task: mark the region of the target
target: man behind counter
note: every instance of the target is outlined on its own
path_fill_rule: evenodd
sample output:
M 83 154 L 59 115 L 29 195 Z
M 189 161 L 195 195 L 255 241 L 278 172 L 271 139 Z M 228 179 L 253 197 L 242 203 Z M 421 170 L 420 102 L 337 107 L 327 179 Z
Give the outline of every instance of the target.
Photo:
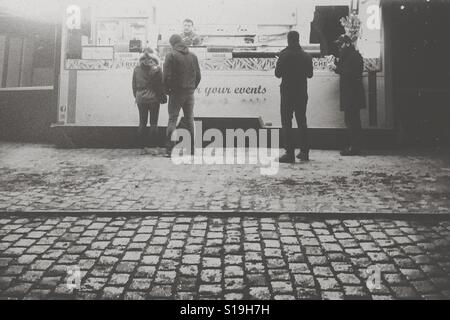
M 193 29 L 194 25 L 193 21 L 189 19 L 185 19 L 183 22 L 183 32 L 181 35 L 183 42 L 188 46 L 199 46 L 202 44 L 202 40 L 198 35 L 194 33 Z

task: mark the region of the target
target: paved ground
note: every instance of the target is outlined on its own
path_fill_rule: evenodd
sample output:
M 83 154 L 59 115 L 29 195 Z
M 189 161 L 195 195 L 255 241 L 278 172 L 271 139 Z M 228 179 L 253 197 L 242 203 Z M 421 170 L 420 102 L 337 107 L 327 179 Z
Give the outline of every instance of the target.
M 254 165 L 213 166 L 175 165 L 165 158 L 152 156 L 139 156 L 137 150 L 64 150 L 41 145 L 0 144 L 0 221 L 0 298 L 157 299 L 340 299 L 344 298 L 383 299 L 450 299 L 450 223 L 443 220 L 445 216 L 419 215 L 413 219 L 396 213 L 450 213 L 450 149 L 388 152 L 344 159 L 333 151 L 313 151 L 311 163 L 282 166 L 276 176 L 261 176 L 259 167 Z M 173 212 L 168 214 L 139 212 L 114 216 L 75 213 L 68 217 L 64 211 L 119 210 Z M 198 213 L 184 215 L 174 210 L 212 211 L 228 210 L 233 212 L 225 215 Z M 300 215 L 294 212 L 336 212 L 331 220 L 322 220 L 316 215 Z M 373 219 L 361 220 L 356 211 L 374 213 Z M 258 211 L 293 212 L 289 214 L 266 216 Z M 68 280 L 77 279 L 77 269 L 80 281 L 74 289 L 68 286 Z M 57 215 L 32 213 L 37 210 L 63 212 Z M 382 212 L 395 213 L 388 219 L 375 215 Z M 340 212 L 355 213 L 348 221 Z M 14 211 L 32 211 L 27 217 Z
M 260 174 L 260 167 L 256 165 L 175 165 L 166 158 L 148 155 L 140 157 L 138 150 L 66 149 L 56 149 L 51 146 L 0 143 L 0 210 L 6 211 L 95 210 L 159 210 L 170 212 L 174 210 L 235 211 L 330 212 L 450 213 L 450 149 L 409 151 L 374 152 L 363 157 L 341 158 L 336 151 L 311 151 L 312 161 L 307 164 L 281 165 L 276 176 L 264 176 Z
M 313 220 L 295 215 L 283 215 L 275 217 L 207 216 L 202 215 L 184 216 L 178 214 L 116 217 L 97 216 L 47 217 L 38 215 L 27 218 L 23 216 L 0 218 L 0 298 L 42 299 L 46 298 L 109 299 L 328 299 L 450 299 L 450 222 L 421 222 L 393 220 Z M 69 272 L 76 266 L 80 269 L 79 288 L 68 288 L 67 281 L 73 279 Z M 374 273 L 376 287 L 367 286 L 368 270 L 380 270 L 380 283 Z

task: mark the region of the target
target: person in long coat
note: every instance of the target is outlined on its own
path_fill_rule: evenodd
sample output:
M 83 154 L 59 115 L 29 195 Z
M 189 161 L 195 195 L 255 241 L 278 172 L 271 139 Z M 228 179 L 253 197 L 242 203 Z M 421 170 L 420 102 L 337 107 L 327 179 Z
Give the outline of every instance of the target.
M 346 147 L 341 152 L 341 156 L 351 156 L 360 154 L 361 148 L 361 140 L 362 130 L 360 114 L 360 110 L 366 108 L 366 98 L 363 83 L 363 74 L 364 64 L 362 56 L 356 49 L 350 37 L 346 35 L 341 35 L 336 42 L 340 49 L 340 56 L 336 64 L 333 68 L 336 73 L 340 75 L 340 110 L 344 112 L 345 122 L 347 129 L 347 136 Z

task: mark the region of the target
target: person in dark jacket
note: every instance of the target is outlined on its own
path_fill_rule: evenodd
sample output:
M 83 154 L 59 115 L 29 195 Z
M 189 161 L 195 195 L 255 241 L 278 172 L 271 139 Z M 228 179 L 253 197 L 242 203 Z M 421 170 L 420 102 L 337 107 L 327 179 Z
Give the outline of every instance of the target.
M 164 66 L 164 86 L 169 97 L 168 111 L 169 113 L 169 121 L 167 129 L 167 155 L 170 156 L 174 145 L 172 139 L 172 135 L 176 128 L 177 123 L 180 111 L 182 109 L 186 125 L 191 134 L 191 140 L 192 144 L 191 153 L 194 153 L 193 143 L 194 141 L 194 93 L 201 81 L 201 73 L 198 60 L 195 54 L 189 51 L 188 47 L 182 40 L 181 35 L 172 35 L 169 41 L 173 49 L 166 56 Z
M 334 68 L 335 72 L 340 75 L 340 98 L 341 110 L 344 111 L 345 122 L 348 132 L 347 145 L 345 149 L 341 151 L 341 156 L 351 156 L 359 154 L 361 149 L 361 137 L 362 131 L 360 114 L 360 110 L 366 108 L 366 102 L 365 93 L 363 85 L 363 74 L 364 64 L 362 56 L 354 47 L 352 39 L 346 35 L 341 35 L 336 42 L 340 49 L 340 56 Z
M 139 110 L 139 124 L 138 133 L 139 145 L 142 149 L 142 154 L 146 153 L 145 146 L 146 148 L 147 142 L 145 136 L 145 132 L 148 122 L 148 118 L 150 114 L 150 132 L 152 140 L 155 140 L 158 129 L 158 122 L 161 98 L 164 93 L 162 69 L 159 65 L 159 60 L 157 56 L 145 51 L 140 58 L 139 64 L 134 70 L 132 84 L 133 94 Z
M 292 120 L 294 113 L 300 132 L 301 151 L 296 158 L 302 161 L 309 161 L 309 143 L 308 138 L 306 112 L 308 99 L 307 86 L 307 79 L 313 77 L 313 70 L 312 57 L 305 52 L 301 47 L 299 43 L 299 33 L 295 31 L 290 31 L 287 36 L 288 43 L 288 47 L 281 51 L 276 67 L 275 74 L 276 78 L 282 78 L 281 89 L 281 118 L 283 134 L 285 138 L 285 145 L 286 153 L 278 161 L 282 163 L 295 163 L 295 139 L 292 127 Z

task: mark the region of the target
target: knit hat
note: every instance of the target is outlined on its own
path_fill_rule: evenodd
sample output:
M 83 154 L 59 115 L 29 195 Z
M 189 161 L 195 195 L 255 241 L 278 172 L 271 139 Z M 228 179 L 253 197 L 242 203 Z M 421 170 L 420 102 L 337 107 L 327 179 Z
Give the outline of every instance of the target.
M 182 42 L 182 38 L 179 34 L 175 34 L 170 37 L 169 42 L 172 45 L 170 46 L 175 46 L 177 44 Z
M 154 54 L 155 51 L 150 47 L 147 47 L 143 49 L 143 52 L 146 52 L 150 54 Z
M 140 63 L 141 62 L 146 59 L 150 59 L 154 61 L 156 65 L 159 65 L 160 63 L 159 57 L 157 55 L 149 53 L 148 51 L 144 51 L 141 55 L 139 59 Z

